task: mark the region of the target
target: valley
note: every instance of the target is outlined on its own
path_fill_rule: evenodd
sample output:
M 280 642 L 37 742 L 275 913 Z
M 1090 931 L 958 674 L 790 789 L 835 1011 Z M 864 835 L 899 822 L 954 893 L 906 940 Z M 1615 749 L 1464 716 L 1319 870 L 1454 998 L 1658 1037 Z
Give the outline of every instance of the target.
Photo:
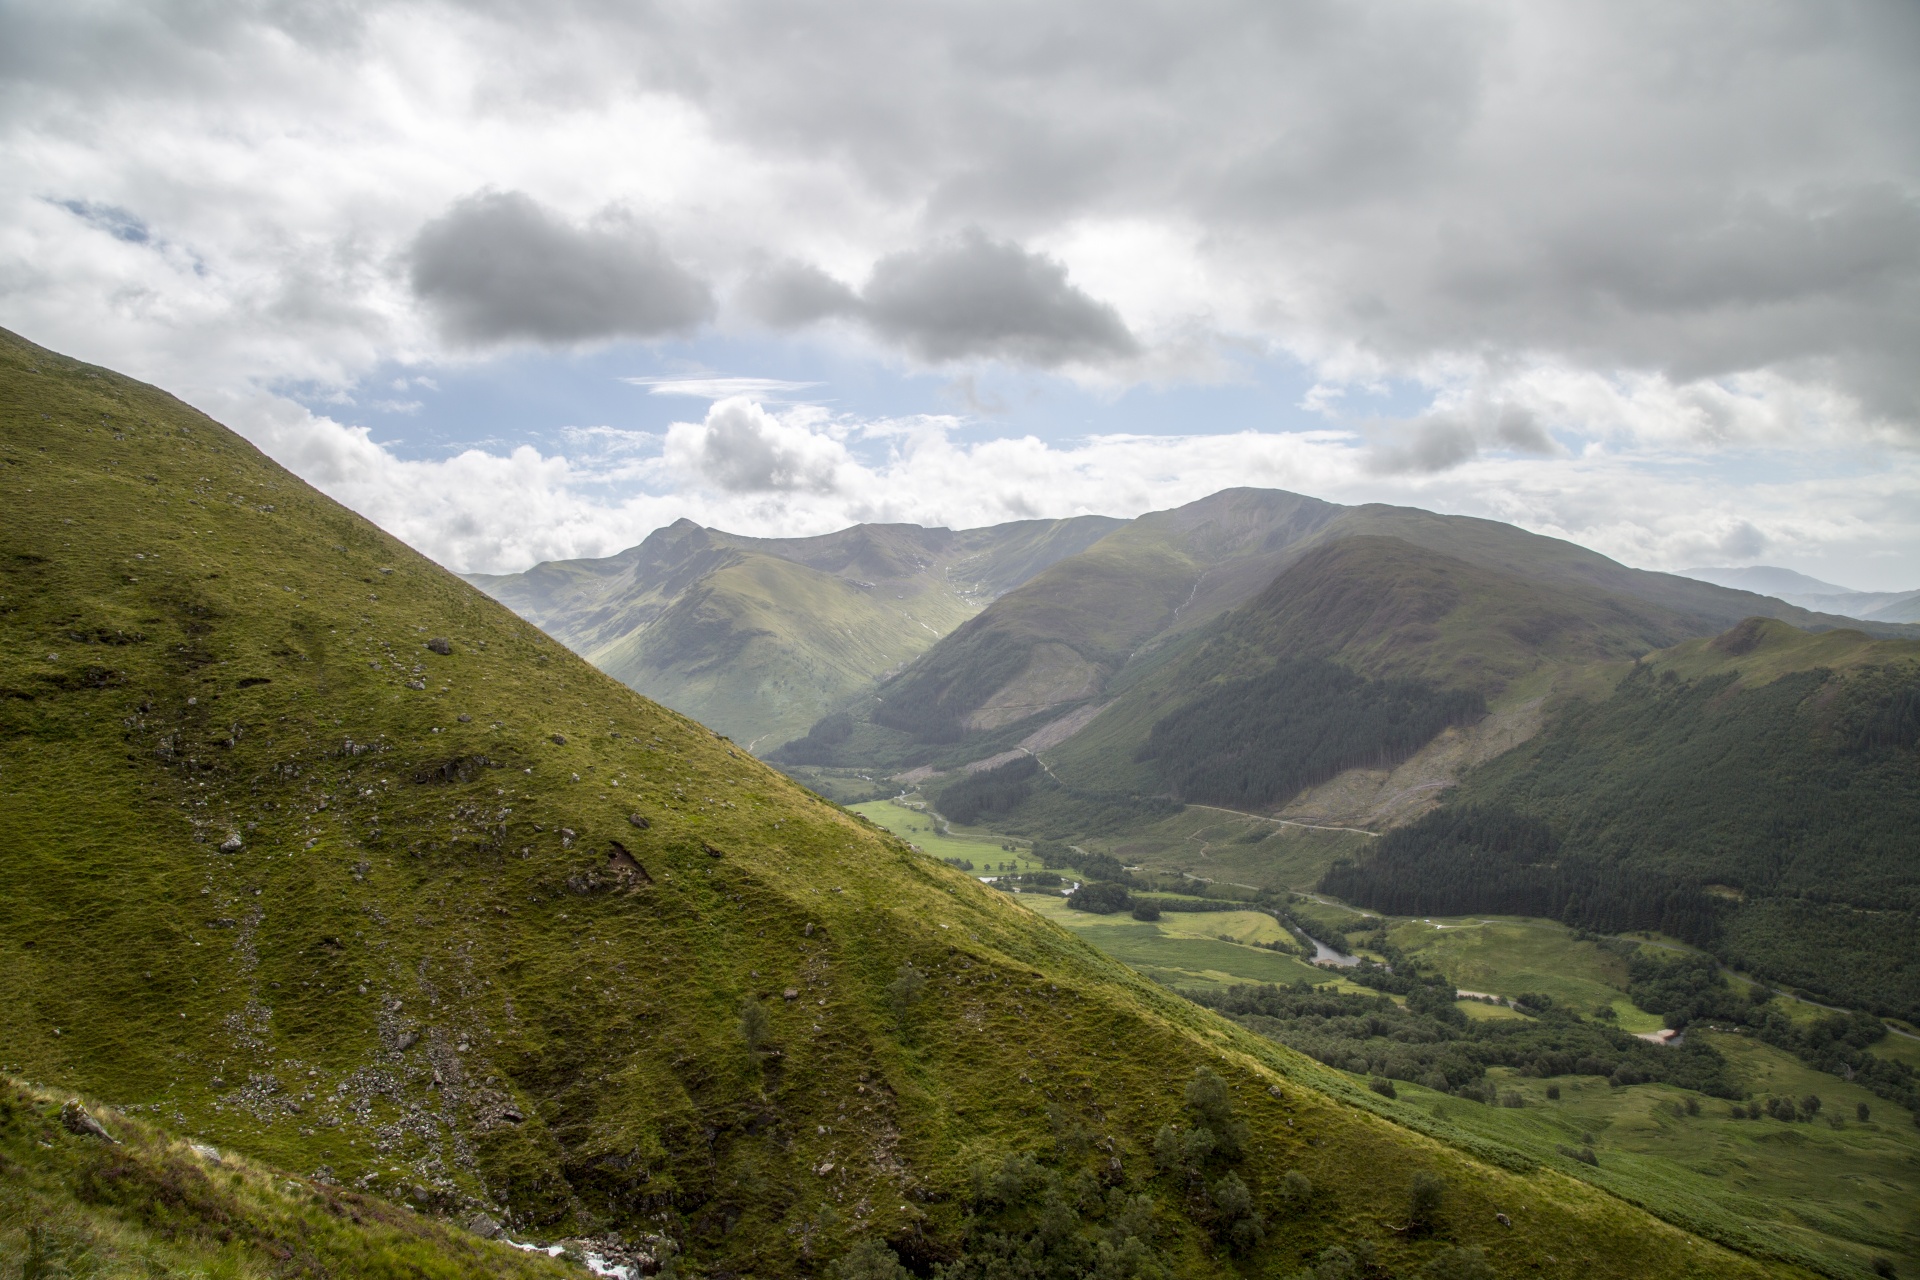
M 473 588 L 301 482 L 230 431 L 156 389 L 0 333 L 0 692 L 0 1068 L 11 1078 L 0 1194 L 28 1217 L 0 1224 L 0 1248 L 108 1275 L 177 1267 L 239 1277 L 573 1274 L 595 1249 L 657 1275 L 844 1275 L 861 1258 L 964 1276 L 1012 1257 L 1047 1274 L 1131 1277 L 1286 1275 L 1330 1249 L 1375 1240 L 1381 1264 L 1406 1275 L 1477 1254 L 1502 1273 L 1625 1277 L 1780 1273 L 1778 1257 L 1678 1226 L 1563 1169 L 1355 1084 L 1351 1076 L 1179 996 L 996 890 L 776 773 L 716 731 L 640 697 Z M 564 1256 L 548 1261 L 489 1244 L 490 1224 Z M 1210 945 L 1295 964 L 1289 956 L 1215 938 Z M 1417 1172 L 1425 1226 L 1406 1232 Z M 1163 945 L 1209 943 L 1191 923 Z

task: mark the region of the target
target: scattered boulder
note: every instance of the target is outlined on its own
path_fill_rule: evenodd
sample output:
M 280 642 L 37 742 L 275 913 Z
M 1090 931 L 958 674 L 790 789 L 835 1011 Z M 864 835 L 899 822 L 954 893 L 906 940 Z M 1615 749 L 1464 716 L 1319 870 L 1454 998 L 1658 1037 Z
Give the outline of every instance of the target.
M 467 1224 L 467 1230 L 473 1234 L 485 1239 L 493 1239 L 500 1235 L 502 1228 L 500 1224 L 489 1216 L 482 1212 L 473 1216 Z
M 194 1143 L 189 1145 L 189 1149 L 196 1157 L 206 1163 L 217 1167 L 223 1165 L 223 1159 L 217 1148 L 206 1144 Z
M 716 858 L 720 858 L 725 856 L 722 850 L 709 843 L 703 841 L 702 846 L 705 852 L 711 857 Z
M 646 830 L 650 828 L 650 820 L 641 814 L 636 812 L 629 815 L 628 822 L 637 829 Z
M 470 714 L 463 713 L 455 717 L 459 723 L 470 723 L 472 719 Z
M 790 987 L 783 990 L 782 995 L 782 1000 L 791 1001 L 796 1000 L 801 993 L 795 988 Z
M 93 1117 L 77 1102 L 69 1101 L 62 1107 L 60 1115 L 62 1125 L 69 1132 L 78 1136 L 90 1136 L 118 1146 L 118 1141 Z
M 563 734 L 555 733 L 550 736 L 550 741 L 557 745 L 563 746 L 567 744 L 567 739 Z
M 452 646 L 449 639 L 442 637 L 436 637 L 428 640 L 425 647 L 432 652 L 442 656 L 449 656 L 452 652 Z
M 220 851 L 224 853 L 233 853 L 241 850 L 244 844 L 243 838 L 238 832 L 230 834 L 219 846 Z
M 610 870 L 623 881 L 636 882 L 649 885 L 653 883 L 651 877 L 643 865 L 638 862 L 624 846 L 617 841 L 609 841 L 608 861 Z

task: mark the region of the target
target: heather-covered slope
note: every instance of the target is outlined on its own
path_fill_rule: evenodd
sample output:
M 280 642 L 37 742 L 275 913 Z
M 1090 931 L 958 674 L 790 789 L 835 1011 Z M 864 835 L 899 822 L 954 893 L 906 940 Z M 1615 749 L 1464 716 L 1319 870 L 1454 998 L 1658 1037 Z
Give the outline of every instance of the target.
M 176 401 L 8 336 L 0 339 L 0 479 L 9 517 L 0 533 L 0 1002 L 0 1066 L 160 1117 L 174 1130 L 302 1173 L 462 1217 L 483 1209 L 529 1235 L 665 1233 L 702 1274 L 814 1275 L 860 1240 L 887 1241 L 922 1268 L 988 1257 L 1004 1241 L 1060 1274 L 1284 1274 L 1317 1249 L 1370 1236 L 1401 1272 L 1455 1246 L 1485 1247 L 1501 1272 L 1611 1276 L 1760 1274 L 1760 1268 L 1580 1183 L 1566 1170 L 1514 1158 L 1164 994 L 1011 902 L 808 794 L 691 722 L 641 699 Z M 1443 1181 L 1441 1207 L 1407 1231 L 1415 1173 Z M 1212 1151 L 1182 1132 L 1225 1134 Z

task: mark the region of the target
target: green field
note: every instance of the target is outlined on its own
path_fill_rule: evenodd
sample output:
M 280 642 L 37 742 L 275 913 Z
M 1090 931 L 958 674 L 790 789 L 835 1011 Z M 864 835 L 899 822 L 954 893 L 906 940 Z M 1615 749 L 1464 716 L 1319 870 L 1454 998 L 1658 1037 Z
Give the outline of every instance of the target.
M 976 876 L 990 875 L 1003 870 L 1018 872 L 1043 870 L 1043 864 L 1028 853 L 1024 846 L 1009 851 L 1003 847 L 1014 842 L 998 835 L 945 825 L 925 810 L 924 803 L 910 797 L 906 800 L 892 799 L 866 802 L 849 806 L 849 810 L 896 834 L 929 855 L 940 859 L 956 858 L 974 863 Z
M 1095 840 L 1090 845 L 1110 853 L 1127 865 L 1186 874 L 1202 879 L 1251 887 L 1302 891 L 1312 887 L 1338 855 L 1350 854 L 1369 838 L 1363 835 L 1278 824 L 1270 820 L 1191 804 L 1179 813 L 1108 840 Z
M 1541 993 L 1589 1014 L 1602 1005 L 1614 1008 L 1620 1027 L 1636 1033 L 1660 1029 L 1661 1018 L 1638 1010 L 1626 997 L 1627 961 L 1623 955 L 1603 949 L 1592 941 L 1578 941 L 1571 930 L 1557 922 L 1503 917 L 1472 917 L 1401 921 L 1390 930 L 1389 939 L 1402 950 L 1432 963 L 1459 988 L 1510 998 L 1529 992 Z
M 1811 1262 L 1834 1275 L 1863 1275 L 1876 1255 L 1895 1260 L 1902 1276 L 1920 1269 L 1920 1139 L 1907 1112 L 1843 1081 L 1811 1070 L 1779 1050 L 1733 1035 L 1703 1034 L 1734 1063 L 1740 1082 L 1758 1095 L 1821 1096 L 1822 1116 L 1811 1123 L 1728 1119 L 1729 1104 L 1660 1084 L 1618 1089 L 1599 1077 L 1559 1078 L 1557 1102 L 1544 1096 L 1548 1082 L 1496 1068 L 1488 1073 L 1497 1090 L 1521 1094 L 1525 1107 L 1482 1106 L 1405 1083 L 1399 1086 L 1402 1101 L 1437 1111 L 1453 1124 L 1571 1171 L 1624 1197 L 1759 1252 Z M 1567 1160 L 1559 1149 L 1585 1147 L 1589 1136 L 1599 1165 L 1590 1167 Z M 1674 1114 L 1673 1103 L 1697 1102 L 1699 1115 Z M 1872 1116 L 1865 1124 L 1856 1120 L 1855 1104 L 1866 1103 Z M 1831 1128 L 1826 1117 L 1840 1118 L 1843 1127 Z
M 1217 936 L 1223 934 L 1260 941 L 1283 936 L 1284 932 L 1272 918 L 1256 912 L 1165 913 L 1158 922 L 1139 922 L 1126 916 L 1106 916 L 1068 909 L 1063 899 L 1024 893 L 1015 899 L 1153 979 L 1179 986 L 1223 986 L 1239 982 L 1284 983 L 1326 980 L 1327 974 L 1291 956 Z

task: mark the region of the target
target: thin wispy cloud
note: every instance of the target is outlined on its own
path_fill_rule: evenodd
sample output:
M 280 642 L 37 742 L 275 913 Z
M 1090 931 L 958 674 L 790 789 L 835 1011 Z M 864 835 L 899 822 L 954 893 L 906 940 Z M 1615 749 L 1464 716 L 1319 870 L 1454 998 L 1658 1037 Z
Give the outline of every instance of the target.
M 794 381 L 769 378 L 733 376 L 687 377 L 634 377 L 621 378 L 623 382 L 646 388 L 651 395 L 689 397 L 716 400 L 739 396 L 766 397 L 807 390 L 824 384 L 817 381 Z

